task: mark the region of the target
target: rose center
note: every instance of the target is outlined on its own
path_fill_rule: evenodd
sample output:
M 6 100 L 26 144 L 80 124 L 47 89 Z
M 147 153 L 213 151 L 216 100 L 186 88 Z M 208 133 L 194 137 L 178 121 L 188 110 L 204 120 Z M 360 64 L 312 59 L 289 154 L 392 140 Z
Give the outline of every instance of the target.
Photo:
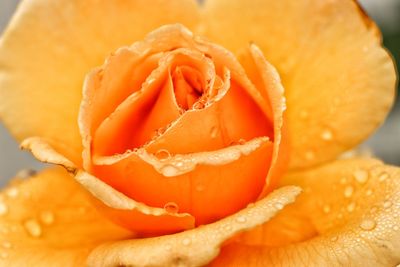
M 180 66 L 176 67 L 172 75 L 175 97 L 177 103 L 179 107 L 185 110 L 191 109 L 195 104 L 199 102 L 203 95 L 204 91 L 204 84 L 201 73 L 197 70 L 192 67 L 186 66 Z

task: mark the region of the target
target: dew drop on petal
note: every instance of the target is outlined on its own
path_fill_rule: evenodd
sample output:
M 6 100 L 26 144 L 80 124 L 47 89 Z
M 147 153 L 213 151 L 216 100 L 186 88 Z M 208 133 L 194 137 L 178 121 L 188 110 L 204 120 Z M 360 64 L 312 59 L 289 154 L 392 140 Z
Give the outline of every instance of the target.
M 205 190 L 205 186 L 201 184 L 197 184 L 199 185 L 196 185 L 195 189 L 197 190 L 195 191 L 202 192 Z
M 1 243 L 1 246 L 4 248 L 9 249 L 13 246 L 12 245 L 10 242 L 6 241 L 5 241 Z
M 355 180 L 360 183 L 362 184 L 366 182 L 367 182 L 368 178 L 368 172 L 364 170 L 356 170 L 353 175 L 354 175 Z
M 380 174 L 378 179 L 379 179 L 380 182 L 382 182 L 386 180 L 389 176 L 389 174 L 385 172 L 384 172 Z
M 315 153 L 312 151 L 310 150 L 306 152 L 305 155 L 304 155 L 307 160 L 313 160 L 315 157 Z
M 167 244 L 165 247 L 166 250 L 169 251 L 172 249 L 172 245 L 171 244 Z
M 350 203 L 347 207 L 347 211 L 349 212 L 353 212 L 356 206 L 354 202 Z
M 0 216 L 7 214 L 8 210 L 8 208 L 6 204 L 4 202 L 0 201 Z
M 158 150 L 155 154 L 155 155 L 160 161 L 164 161 L 170 158 L 171 156 L 168 150 L 164 149 L 162 149 Z
M 40 219 L 42 223 L 46 225 L 50 225 L 54 223 L 55 217 L 54 219 L 54 214 L 50 211 L 44 211 L 40 213 Z
M 179 206 L 174 202 L 169 202 L 164 205 L 164 209 L 169 213 L 174 213 L 172 214 L 178 213 L 179 209 Z
M 9 188 L 6 192 L 7 196 L 11 198 L 16 198 L 18 196 L 19 192 L 18 188 L 14 187 Z
M 342 177 L 339 182 L 341 182 L 339 183 L 343 185 L 347 183 L 347 178 L 346 177 Z
M 210 134 L 211 138 L 216 138 L 218 135 L 219 131 L 218 127 L 214 126 L 216 127 L 212 127 Z
M 386 201 L 383 203 L 383 207 L 386 209 L 390 208 L 392 206 L 392 202 L 390 201 Z
M 275 203 L 274 206 L 276 209 L 280 210 L 284 208 L 284 205 L 283 204 L 278 202 L 279 203 Z
M 346 198 L 350 198 L 352 195 L 354 191 L 354 188 L 351 186 L 349 185 L 345 187 L 344 191 L 344 195 Z
M 42 229 L 39 223 L 34 219 L 30 219 L 24 222 L 24 227 L 30 236 L 37 238 L 41 236 L 42 234 Z
M 186 246 L 190 245 L 191 241 L 189 238 L 185 238 L 182 240 L 182 244 Z
M 368 231 L 373 230 L 376 226 L 376 222 L 374 220 L 370 219 L 365 219 L 361 222 L 360 227 L 360 228 L 366 231 Z
M 399 226 L 395 225 L 394 227 L 393 225 L 393 230 L 398 231 L 399 230 Z
M 299 117 L 304 120 L 305 119 L 307 119 L 309 115 L 307 111 L 305 110 L 301 110 L 299 113 Z
M 241 223 L 245 223 L 246 222 L 246 218 L 243 216 L 238 216 L 236 219 L 237 222 Z
M 331 211 L 331 207 L 328 205 L 324 205 L 323 208 L 323 212 L 325 213 L 329 213 Z
M 368 189 L 366 192 L 367 197 L 368 196 L 371 196 L 373 192 L 371 189 Z
M 8 253 L 6 252 L 2 252 L 1 251 L 0 256 L 2 259 L 6 259 L 8 257 Z
M 323 131 L 322 130 L 321 137 L 322 139 L 326 141 L 329 141 L 333 139 L 333 134 L 331 130 L 327 129 Z
M 337 236 L 333 236 L 332 238 L 331 236 L 331 241 L 334 242 L 335 242 L 339 239 L 338 238 Z
M 176 176 L 178 172 L 178 170 L 175 166 L 168 164 L 164 166 L 163 166 L 160 171 L 161 171 L 161 172 L 164 176 L 169 177 Z

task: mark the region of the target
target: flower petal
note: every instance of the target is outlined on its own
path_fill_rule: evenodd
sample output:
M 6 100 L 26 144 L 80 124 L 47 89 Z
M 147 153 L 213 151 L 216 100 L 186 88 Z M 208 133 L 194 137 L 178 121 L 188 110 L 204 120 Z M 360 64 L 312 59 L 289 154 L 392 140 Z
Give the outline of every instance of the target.
M 25 180 L 14 181 L 0 193 L 0 238 L 1 242 L 0 255 L 0 266 L 84 266 L 86 258 L 91 249 L 106 241 L 134 238 L 132 233 L 111 223 L 100 215 L 90 204 L 84 191 L 65 170 L 58 167 L 45 170 L 38 174 Z
M 294 201 L 295 197 L 300 193 L 299 187 L 288 186 L 277 190 L 253 205 L 235 214 L 214 223 L 191 230 L 172 235 L 153 238 L 128 240 L 101 245 L 92 252 L 88 259 L 89 266 L 112 266 L 116 265 L 137 266 L 203 266 L 209 262 L 218 255 L 221 245 L 235 235 L 243 231 L 248 230 L 269 220 L 286 205 Z
M 124 45 L 128 45 L 144 37 L 146 33 L 164 24 L 180 22 L 194 29 L 198 19 L 198 10 L 196 2 L 192 0 L 156 1 L 151 2 L 140 0 L 112 2 L 106 0 L 70 1 L 27 0 L 22 2 L 0 42 L 0 112 L 2 119 L 16 137 L 21 140 L 30 136 L 38 136 L 47 137 L 64 143 L 75 151 L 80 151 L 81 142 L 76 121 L 78 116 L 79 104 L 81 100 L 82 83 L 86 73 L 92 68 L 101 64 L 107 54 Z
M 284 184 L 294 184 L 302 187 L 304 192 L 293 205 L 288 206 L 271 221 L 240 237 L 238 243 L 230 245 L 224 249 L 220 257 L 214 264 L 218 266 L 240 265 L 244 263 L 248 266 L 267 266 L 271 265 L 288 266 L 394 266 L 400 262 L 400 168 L 387 166 L 375 159 L 350 159 L 342 160 L 302 172 L 295 172 L 288 175 L 284 180 Z
M 76 166 L 57 151 L 45 139 L 32 137 L 23 141 L 21 145 L 22 148 L 30 150 L 35 157 L 41 161 L 60 165 L 64 167 L 70 172 L 74 174 L 76 180 L 95 197 L 89 199 L 95 204 L 93 205 L 111 218 L 114 222 L 123 226 L 128 229 L 145 234 L 154 234 L 169 233 L 189 229 L 194 227 L 194 217 L 187 213 L 171 213 L 167 210 L 160 208 L 150 207 L 142 203 L 136 201 L 122 194 L 103 182 L 98 178 L 91 175 L 81 170 L 78 170 Z
M 210 0 L 205 3 L 205 32 L 212 40 L 220 43 L 232 51 L 237 51 L 252 41 L 261 48 L 266 58 L 279 70 L 286 92 L 288 107 L 287 114 L 292 146 L 291 163 L 292 168 L 309 166 L 335 158 L 342 152 L 359 143 L 381 124 L 393 102 L 396 80 L 396 74 L 392 59 L 382 47 L 380 34 L 376 26 L 362 11 L 353 0 L 314 1 L 305 0 L 295 1 L 288 0 L 278 1 L 244 0 L 236 1 Z

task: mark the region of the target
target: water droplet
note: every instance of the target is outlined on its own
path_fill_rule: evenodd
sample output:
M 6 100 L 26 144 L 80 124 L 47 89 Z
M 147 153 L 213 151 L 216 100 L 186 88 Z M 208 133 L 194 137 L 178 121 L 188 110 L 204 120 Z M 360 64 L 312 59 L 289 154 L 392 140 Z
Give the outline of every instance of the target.
M 178 172 L 178 170 L 175 166 L 168 164 L 164 166 L 163 166 L 160 171 L 161 171 L 161 172 L 164 176 L 169 177 L 176 176 Z
M 370 189 L 369 188 L 366 192 L 367 197 L 368 196 L 372 195 L 373 191 Z
M 230 231 L 232 228 L 232 226 L 228 224 L 224 226 L 224 230 L 226 231 Z
M 328 129 L 324 130 L 321 134 L 321 138 L 326 141 L 329 141 L 333 139 L 333 135 L 332 131 L 331 131 Z
M 378 209 L 377 207 L 372 207 L 370 211 L 372 212 L 370 213 L 375 213 L 379 210 Z
M 0 201 L 0 216 L 7 214 L 8 210 L 8 209 L 7 205 L 3 202 Z
M 170 158 L 171 156 L 168 150 L 164 149 L 162 149 L 158 150 L 155 154 L 155 155 L 160 161 L 164 161 Z
M 245 223 L 246 222 L 246 218 L 243 216 L 238 216 L 236 219 L 237 222 L 241 223 Z
M 165 247 L 167 251 L 170 251 L 172 249 L 172 245 L 171 244 L 167 244 Z
M 368 231 L 373 230 L 376 226 L 376 222 L 374 220 L 370 219 L 365 219 L 361 222 L 360 227 L 362 229 Z
M 344 191 L 344 195 L 346 198 L 350 198 L 352 195 L 354 191 L 354 188 L 351 186 L 349 185 L 345 187 Z
M 305 158 L 308 160 L 313 160 L 315 158 L 315 154 L 314 152 L 310 150 L 311 151 L 307 151 L 305 154 Z
M 283 204 L 278 202 L 279 203 L 275 203 L 274 206 L 276 209 L 280 210 L 284 208 L 284 205 Z
M 399 230 L 399 226 L 395 225 L 393 226 L 393 230 L 398 231 Z
M 214 126 L 216 127 L 212 127 L 211 132 L 210 131 L 211 138 L 216 138 L 218 135 L 219 131 L 218 127 Z
M 347 207 L 347 211 L 349 212 L 353 212 L 356 206 L 354 202 L 350 203 Z
M 195 189 L 197 190 L 195 191 L 202 192 L 206 189 L 205 188 L 204 185 L 200 184 L 199 184 L 197 185 L 196 185 Z
M 331 207 L 328 205 L 324 205 L 323 208 L 323 212 L 325 213 L 329 213 L 331 211 Z
M 174 202 L 169 202 L 164 205 L 164 209 L 169 213 L 178 213 L 179 209 L 179 206 Z
M 13 246 L 12 245 L 10 242 L 6 241 L 5 241 L 1 243 L 1 246 L 4 248 L 9 249 Z
M 88 210 L 87 207 L 83 206 L 79 207 L 77 210 L 80 214 L 84 214 L 87 213 Z
M 382 182 L 386 180 L 389 176 L 389 174 L 385 172 L 383 172 L 383 173 L 379 175 L 379 181 Z
M 333 236 L 332 238 L 331 236 L 331 241 L 334 242 L 335 242 L 339 239 L 338 238 L 337 236 Z
M 366 182 L 367 182 L 368 178 L 368 172 L 364 170 L 356 170 L 353 175 L 356 181 L 362 184 Z
M 42 234 L 42 229 L 39 223 L 34 219 L 30 219 L 26 221 L 25 220 L 24 226 L 29 235 L 36 238 L 41 236 Z
M 189 238 L 185 238 L 182 240 L 182 244 L 186 246 L 190 245 L 191 241 Z
M 347 178 L 346 177 L 342 177 L 339 182 L 341 182 L 339 183 L 343 185 L 347 183 Z
M 305 110 L 301 110 L 299 113 L 299 117 L 304 120 L 305 119 L 307 119 L 309 115 L 307 111 Z
M 18 188 L 14 187 L 9 188 L 6 192 L 7 196 L 11 198 L 16 198 L 18 196 L 19 192 Z
M 0 255 L 1 258 L 6 259 L 8 257 L 8 253 L 6 252 L 1 252 Z
M 249 203 L 247 206 L 247 208 L 251 208 L 255 207 L 255 203 Z
M 392 202 L 390 201 L 386 201 L 383 203 L 383 207 L 386 209 L 390 208 L 392 206 Z
M 44 211 L 40 213 L 40 219 L 42 223 L 46 225 L 50 225 L 54 223 L 54 214 L 52 212 L 48 211 Z

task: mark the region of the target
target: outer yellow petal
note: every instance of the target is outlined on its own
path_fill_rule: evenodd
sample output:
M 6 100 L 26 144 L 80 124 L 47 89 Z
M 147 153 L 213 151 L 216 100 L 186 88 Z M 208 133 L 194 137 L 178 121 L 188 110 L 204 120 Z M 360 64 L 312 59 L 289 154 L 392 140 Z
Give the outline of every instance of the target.
M 60 168 L 52 168 L 44 171 L 26 180 L 14 181 L 0 193 L 0 266 L 85 266 L 86 258 L 92 248 L 106 241 L 121 239 L 132 238 L 132 234 L 114 225 L 97 213 L 87 200 L 86 194 L 68 173 Z
M 224 249 L 220 257 L 214 264 L 221 266 L 239 265 L 244 263 L 249 266 L 394 266 L 400 263 L 400 168 L 387 166 L 376 160 L 370 159 L 353 159 L 339 161 L 317 168 L 303 172 L 293 173 L 286 177 L 284 184 L 293 184 L 303 187 L 304 192 L 293 205 L 287 207 L 272 220 L 257 229 L 242 236 L 239 243 L 230 245 Z
M 90 266 L 178 266 L 203 266 L 209 262 L 218 255 L 221 245 L 230 238 L 243 231 L 248 230 L 269 220 L 286 205 L 293 202 L 295 198 L 300 192 L 299 187 L 289 186 L 277 190 L 258 202 L 235 214 L 214 223 L 176 234 L 153 238 L 130 240 L 108 243 L 97 248 L 90 254 L 88 262 Z
M 62 0 L 58 1 L 40 0 L 27 0 L 22 2 L 0 42 L 0 117 L 19 140 L 32 136 L 39 136 L 51 138 L 57 141 L 62 141 L 77 152 L 81 145 L 77 123 L 78 111 L 81 98 L 83 80 L 87 72 L 96 66 L 101 65 L 107 55 L 119 47 L 130 44 L 144 37 L 146 33 L 164 24 L 181 22 L 191 29 L 197 24 L 198 10 L 195 0 L 153 1 L 138 0 L 122 1 L 94 0 Z
M 252 41 L 261 48 L 267 60 L 277 67 L 285 87 L 288 107 L 287 114 L 293 149 L 291 164 L 292 168 L 308 166 L 330 160 L 365 139 L 384 119 L 393 101 L 396 78 L 395 69 L 391 58 L 381 46 L 381 39 L 379 31 L 375 25 L 362 11 L 353 0 L 300 0 L 296 1 L 288 0 L 275 1 L 271 0 L 210 0 L 205 3 L 206 21 L 205 33 L 213 40 L 234 51 L 238 51 Z

